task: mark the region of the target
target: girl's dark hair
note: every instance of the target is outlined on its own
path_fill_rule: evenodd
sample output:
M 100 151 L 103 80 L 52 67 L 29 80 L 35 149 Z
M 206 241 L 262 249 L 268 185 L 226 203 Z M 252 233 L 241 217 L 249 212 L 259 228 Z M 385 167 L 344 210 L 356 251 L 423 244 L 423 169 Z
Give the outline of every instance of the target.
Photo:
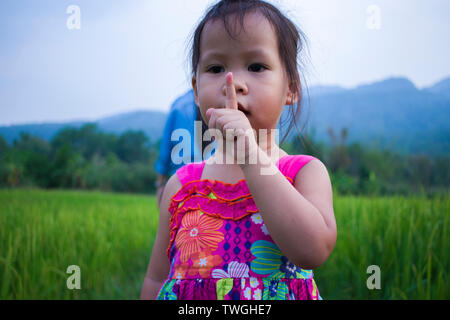
M 195 77 L 200 59 L 200 43 L 202 31 L 207 23 L 214 20 L 221 20 L 224 24 L 226 30 L 230 37 L 234 38 L 233 32 L 235 24 L 230 24 L 238 21 L 242 30 L 244 27 L 244 19 L 247 14 L 256 12 L 261 14 L 270 22 L 273 27 L 278 39 L 278 48 L 281 60 L 284 66 L 290 84 L 290 88 L 297 98 L 297 102 L 291 105 L 290 112 L 291 119 L 287 130 L 282 139 L 281 143 L 283 143 L 293 126 L 297 128 L 297 119 L 300 119 L 301 104 L 303 96 L 302 84 L 298 70 L 302 63 L 298 58 L 306 45 L 306 38 L 303 32 L 289 19 L 284 15 L 274 6 L 264 1 L 258 0 L 221 0 L 209 8 L 206 13 L 197 26 L 192 36 L 191 57 L 191 69 L 192 77 Z M 202 124 L 204 128 L 207 128 L 206 124 Z

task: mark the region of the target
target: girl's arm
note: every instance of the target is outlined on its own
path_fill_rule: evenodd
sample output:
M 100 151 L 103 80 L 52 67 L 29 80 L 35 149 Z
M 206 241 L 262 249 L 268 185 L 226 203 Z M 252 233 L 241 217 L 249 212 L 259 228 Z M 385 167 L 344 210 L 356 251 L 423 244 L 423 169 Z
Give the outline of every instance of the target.
M 289 182 L 270 160 L 266 153 L 258 148 L 258 164 L 241 165 L 247 184 L 271 237 L 290 261 L 304 269 L 313 269 L 324 263 L 334 248 L 337 235 L 333 206 L 331 182 L 326 168 L 321 161 L 313 159 L 297 173 L 294 186 Z M 261 175 L 262 169 L 268 167 L 261 164 L 270 162 L 274 175 Z
M 181 188 L 181 184 L 178 179 L 175 173 L 168 181 L 164 190 L 161 201 L 158 229 L 148 268 L 147 271 L 142 288 L 140 299 L 155 299 L 163 283 L 166 279 L 169 273 L 169 263 L 166 251 L 169 244 L 169 228 L 170 214 L 168 210 L 172 196 Z

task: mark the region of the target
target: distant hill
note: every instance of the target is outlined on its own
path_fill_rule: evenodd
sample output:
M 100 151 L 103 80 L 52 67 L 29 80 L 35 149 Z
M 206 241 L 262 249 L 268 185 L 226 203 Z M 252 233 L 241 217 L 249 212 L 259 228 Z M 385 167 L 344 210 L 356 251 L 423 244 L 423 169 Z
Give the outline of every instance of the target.
M 87 123 L 97 123 L 99 128 L 103 131 L 111 133 L 120 134 L 128 130 L 141 130 L 146 134 L 150 141 L 154 142 L 161 137 L 165 122 L 167 117 L 167 113 L 156 111 L 133 111 L 135 112 L 123 113 L 108 117 L 102 118 L 96 121 L 81 121 L 62 123 L 53 123 L 31 124 L 4 126 L 0 127 L 0 133 L 10 145 L 19 137 L 21 132 L 26 132 L 39 137 L 48 141 L 61 129 L 67 127 L 73 127 L 78 128 Z
M 358 142 L 368 145 L 391 149 L 404 153 L 423 153 L 450 155 L 450 78 L 445 79 L 428 88 L 418 90 L 412 82 L 405 78 L 390 78 L 370 84 L 363 84 L 352 89 L 348 89 L 337 86 L 317 86 L 309 88 L 309 99 L 304 99 L 304 109 L 309 117 L 303 117 L 302 121 L 308 118 L 307 128 L 314 129 L 315 138 L 326 142 L 330 141 L 327 131 L 330 126 L 338 136 L 343 127 L 348 129 L 348 142 Z M 167 114 L 159 111 L 145 111 L 141 110 L 102 118 L 97 121 L 100 129 L 109 132 L 119 134 L 127 130 L 142 130 L 154 143 L 161 137 Z M 15 125 L 0 127 L 0 133 L 10 144 L 24 131 L 49 141 L 60 129 L 69 126 L 78 127 L 88 122 L 78 121 L 77 122 Z
M 440 91 L 427 89 L 419 90 L 407 78 L 393 78 L 367 85 L 362 85 L 352 89 L 311 96 L 311 105 L 307 108 L 310 114 L 309 128 L 316 128 L 317 138 L 325 140 L 328 138 L 327 131 L 328 127 L 333 128 L 334 132 L 339 133 L 345 126 L 349 131 L 348 142 L 357 141 L 406 153 L 417 153 L 450 154 L 450 99 L 445 90 Z M 448 79 L 443 83 L 448 83 Z
M 161 137 L 167 116 L 167 113 L 158 111 L 142 111 L 144 110 L 119 114 L 114 116 L 103 118 L 97 121 L 99 128 L 107 132 L 120 134 L 128 130 L 142 130 L 149 138 L 153 143 Z
M 426 91 L 437 94 L 446 95 L 444 96 L 450 97 L 450 78 L 446 78 L 430 87 L 426 89 Z

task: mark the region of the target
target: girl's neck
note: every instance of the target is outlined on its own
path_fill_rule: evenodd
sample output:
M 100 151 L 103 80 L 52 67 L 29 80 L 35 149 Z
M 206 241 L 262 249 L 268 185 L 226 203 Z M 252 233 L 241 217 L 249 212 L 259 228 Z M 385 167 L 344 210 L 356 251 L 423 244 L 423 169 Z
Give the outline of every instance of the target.
M 288 154 L 277 146 L 274 142 L 272 137 L 268 136 L 267 142 L 257 140 L 259 149 L 265 152 L 271 158 L 274 163 L 280 158 Z M 223 144 L 223 150 L 217 147 L 213 156 L 214 161 L 213 162 L 218 164 L 239 165 L 233 161 L 232 158 L 228 159 L 227 160 L 226 151 L 227 146 Z
M 202 179 L 219 180 L 228 183 L 235 183 L 245 178 L 242 170 L 238 163 L 227 163 L 225 150 L 220 150 L 216 146 L 216 152 L 210 157 L 212 158 L 206 160 L 205 166 L 202 173 Z M 259 136 L 257 140 L 259 148 L 269 156 L 274 164 L 282 157 L 287 155 L 287 153 L 277 146 L 273 138 L 268 136 L 267 143 L 261 143 Z

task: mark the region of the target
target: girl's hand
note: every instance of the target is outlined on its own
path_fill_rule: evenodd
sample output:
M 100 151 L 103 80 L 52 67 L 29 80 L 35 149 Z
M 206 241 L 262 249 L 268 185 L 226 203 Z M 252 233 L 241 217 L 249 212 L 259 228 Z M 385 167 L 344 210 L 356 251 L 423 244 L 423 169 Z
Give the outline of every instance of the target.
M 206 114 L 209 119 L 208 125 L 210 129 L 215 129 L 219 131 L 218 136 L 218 147 L 221 153 L 227 153 L 227 164 L 229 159 L 233 159 L 233 163 L 244 164 L 249 164 L 249 159 L 254 159 L 250 157 L 255 155 L 258 147 L 252 127 L 248 119 L 242 111 L 238 110 L 238 105 L 232 73 L 230 71 L 226 76 L 226 95 L 225 108 L 215 109 L 217 108 L 211 108 L 206 111 Z M 231 151 L 234 152 L 232 157 Z M 223 149 L 226 144 L 225 150 Z

